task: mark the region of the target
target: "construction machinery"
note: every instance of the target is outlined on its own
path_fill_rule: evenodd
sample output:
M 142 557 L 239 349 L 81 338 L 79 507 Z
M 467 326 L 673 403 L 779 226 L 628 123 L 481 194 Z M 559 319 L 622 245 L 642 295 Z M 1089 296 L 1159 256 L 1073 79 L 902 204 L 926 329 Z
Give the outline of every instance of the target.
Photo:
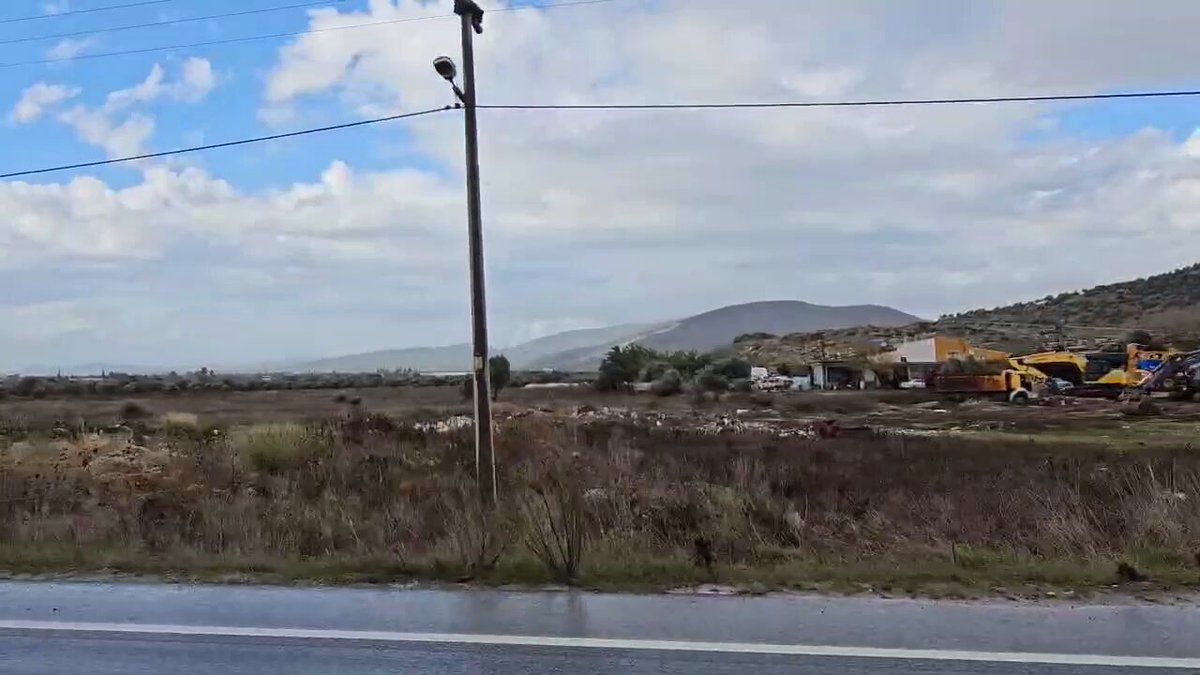
M 1124 352 L 1092 352 L 1084 353 L 1065 351 L 1042 352 L 1014 358 L 1018 364 L 1035 368 L 1050 377 L 1063 380 L 1072 384 L 1071 391 L 1073 395 L 1118 397 L 1126 390 L 1137 385 L 1163 364 L 1179 353 L 1169 349 L 1153 349 L 1137 344 L 1128 344 Z
M 994 365 L 992 373 L 947 372 L 953 369 L 941 368 L 932 379 L 932 388 L 940 393 L 958 395 L 981 396 L 1004 398 L 1011 402 L 1022 403 L 1040 397 L 1045 390 L 1049 379 L 1047 375 L 1039 369 L 1021 363 L 1012 358 Z
M 1179 352 L 1171 354 L 1134 386 L 1126 390 L 1124 397 L 1133 398 L 1163 392 L 1171 396 L 1195 398 L 1200 395 L 1200 350 L 1184 353 Z

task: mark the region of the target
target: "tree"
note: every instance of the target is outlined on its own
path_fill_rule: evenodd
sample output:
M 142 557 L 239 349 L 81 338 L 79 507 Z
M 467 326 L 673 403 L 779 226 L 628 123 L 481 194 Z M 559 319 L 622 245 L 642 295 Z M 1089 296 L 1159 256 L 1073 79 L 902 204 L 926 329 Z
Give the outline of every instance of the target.
M 728 391 L 729 387 L 729 379 L 724 375 L 713 367 L 709 367 L 700 372 L 693 381 L 693 385 L 698 391 L 719 392 Z
M 506 356 L 502 355 L 493 356 L 489 360 L 489 369 L 490 383 L 492 391 L 491 395 L 493 401 L 497 401 L 500 391 L 508 385 L 511 379 L 511 370 L 510 363 Z
M 626 346 L 613 346 L 601 362 L 595 388 L 603 390 L 612 390 L 629 389 L 633 382 L 637 381 L 642 369 L 653 355 L 652 351 L 635 344 Z
M 691 377 L 713 362 L 713 355 L 706 353 L 699 353 L 695 351 L 687 351 L 681 350 L 666 354 L 666 358 L 672 368 L 679 371 L 682 376 L 687 377 Z
M 669 370 L 673 370 L 672 364 L 664 360 L 654 360 L 643 366 L 639 373 L 638 381 L 643 382 L 653 382 L 659 379 Z
M 15 396 L 22 397 L 32 397 L 40 388 L 44 393 L 44 386 L 39 378 L 35 377 L 27 376 L 19 379 L 11 391 Z
M 727 380 L 733 380 L 747 378 L 751 377 L 751 365 L 747 360 L 737 357 L 728 357 L 713 362 L 709 367 L 715 372 L 723 377 Z

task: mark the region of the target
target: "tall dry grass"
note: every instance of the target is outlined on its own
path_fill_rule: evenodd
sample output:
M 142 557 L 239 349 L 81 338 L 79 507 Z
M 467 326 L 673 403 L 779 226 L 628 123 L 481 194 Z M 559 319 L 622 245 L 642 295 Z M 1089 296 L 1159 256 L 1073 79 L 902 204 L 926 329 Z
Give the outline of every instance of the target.
M 0 441 L 0 559 L 65 561 L 79 567 L 150 564 L 179 569 L 206 563 L 229 569 L 274 569 L 287 562 L 383 568 L 401 574 L 486 578 L 500 568 L 541 570 L 532 577 L 573 581 L 601 569 L 666 569 L 664 581 L 688 580 L 693 562 L 708 569 L 770 570 L 799 561 L 832 569 L 866 561 L 917 568 L 949 558 L 959 569 L 987 569 L 999 560 L 1109 566 L 1127 560 L 1185 571 L 1200 563 L 1200 455 L 1187 447 L 1120 453 L 1073 444 L 1062 451 L 1022 442 L 900 437 L 813 440 L 756 434 L 710 435 L 608 422 L 589 423 L 526 417 L 502 425 L 497 435 L 502 506 L 485 514 L 472 491 L 473 448 L 470 428 L 439 433 L 414 429 L 411 421 L 362 414 L 338 421 L 179 431 L 178 425 L 97 434 L 86 430 L 69 438 Z

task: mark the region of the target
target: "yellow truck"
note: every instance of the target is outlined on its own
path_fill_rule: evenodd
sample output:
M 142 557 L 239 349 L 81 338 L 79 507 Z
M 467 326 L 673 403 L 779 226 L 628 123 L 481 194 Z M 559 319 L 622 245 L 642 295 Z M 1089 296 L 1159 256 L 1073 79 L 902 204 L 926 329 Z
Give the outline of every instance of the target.
M 1045 390 L 1049 377 L 1038 369 L 1020 363 L 1010 358 L 1007 363 L 993 364 L 996 372 L 988 373 L 953 372 L 952 368 L 940 368 L 932 379 L 932 389 L 940 393 L 955 395 L 980 396 L 1004 398 L 1013 403 L 1023 403 L 1041 396 Z

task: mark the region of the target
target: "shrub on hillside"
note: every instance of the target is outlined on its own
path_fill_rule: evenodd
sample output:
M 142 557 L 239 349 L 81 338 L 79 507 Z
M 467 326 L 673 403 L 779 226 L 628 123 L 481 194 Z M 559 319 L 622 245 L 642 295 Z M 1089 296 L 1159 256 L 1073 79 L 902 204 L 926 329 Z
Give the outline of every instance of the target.
M 713 369 L 705 369 L 699 373 L 693 381 L 693 387 L 700 391 L 709 392 L 722 392 L 729 390 L 729 381 L 727 377 L 721 373 Z

